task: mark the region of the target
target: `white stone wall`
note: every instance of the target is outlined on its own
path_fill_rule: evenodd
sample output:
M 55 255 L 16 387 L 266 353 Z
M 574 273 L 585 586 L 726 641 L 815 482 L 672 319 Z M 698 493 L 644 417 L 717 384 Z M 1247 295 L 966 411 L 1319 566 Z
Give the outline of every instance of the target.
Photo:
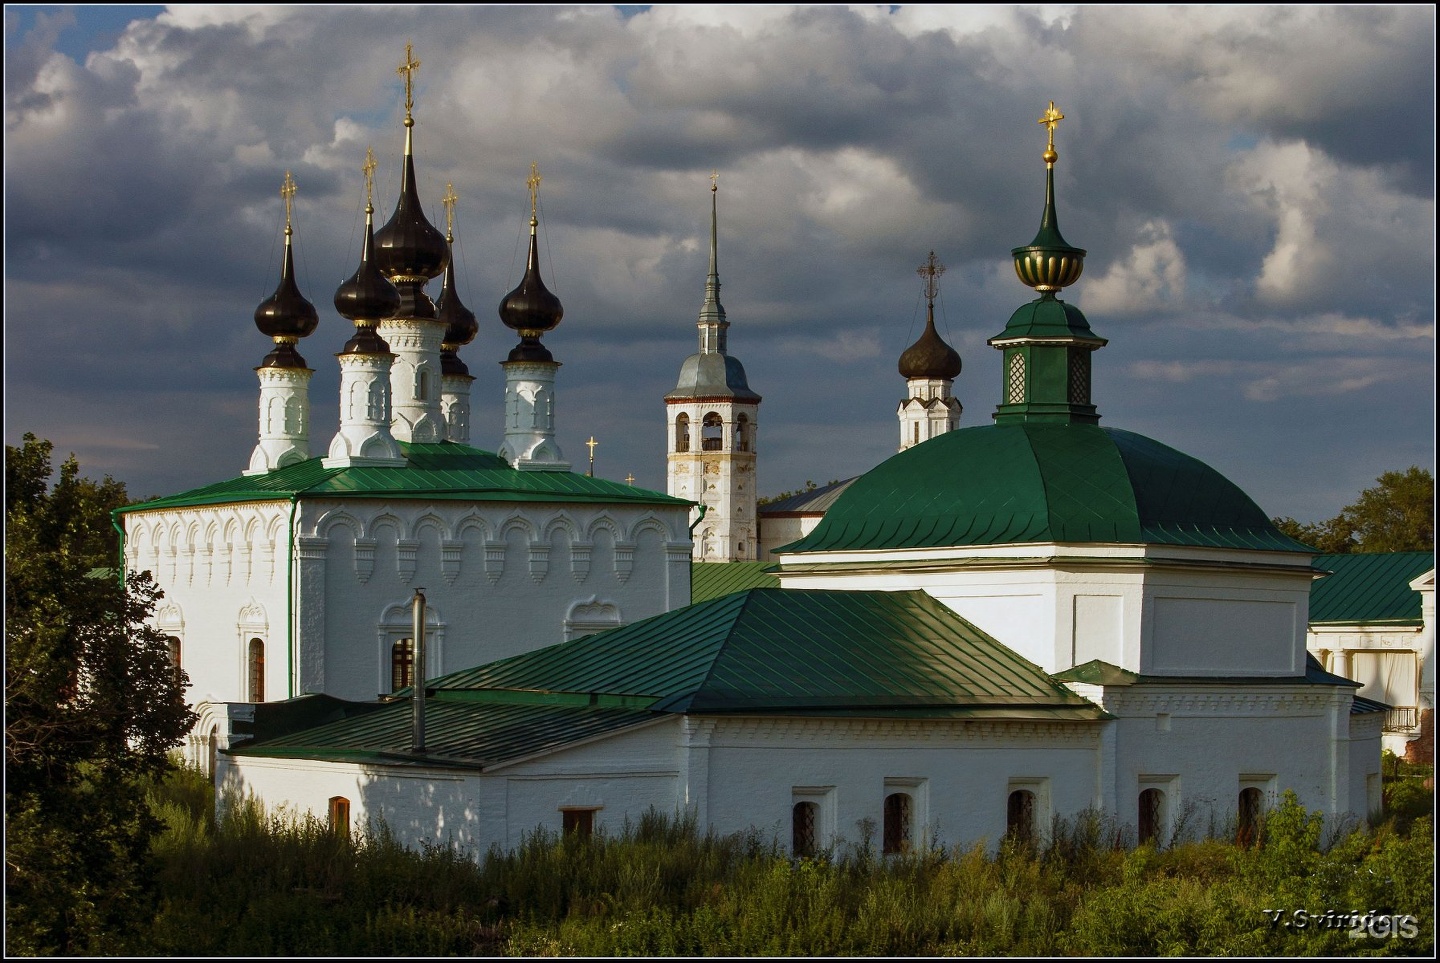
M 1105 805 L 1132 826 L 1137 822 L 1139 792 L 1154 787 L 1165 793 L 1165 821 L 1172 830 L 1182 821 L 1189 834 L 1201 836 L 1234 822 L 1240 791 L 1250 786 L 1261 788 L 1272 803 L 1287 789 L 1294 790 L 1303 806 L 1335 816 L 1368 814 L 1362 775 L 1357 798 L 1354 772 L 1378 772 L 1379 750 L 1352 739 L 1349 690 L 1333 686 L 1246 684 L 1227 686 L 1141 685 L 1108 688 L 1100 701 L 1115 718 L 1113 740 L 1113 799 Z
M 750 717 L 668 717 L 554 753 L 481 772 L 222 756 L 221 785 L 257 796 L 273 809 L 325 818 L 332 795 L 349 799 L 354 827 L 381 818 L 407 844 L 436 841 L 482 853 L 493 843 L 510 849 L 539 825 L 558 832 L 565 807 L 594 809 L 595 829 L 615 832 L 653 806 L 662 812 L 694 811 L 700 826 L 726 833 L 755 829 L 789 846 L 793 805 L 801 799 L 819 804 L 821 845 L 881 844 L 886 794 L 902 791 L 912 798 L 911 844 L 995 845 L 1005 832 L 1008 794 L 1022 788 L 1036 794 L 1036 829 L 1047 833 L 1053 817 L 1071 818 L 1087 809 L 1102 809 L 1135 829 L 1140 791 L 1158 787 L 1165 795 L 1162 835 L 1179 828 L 1198 836 L 1232 827 L 1241 789 L 1255 785 L 1272 800 L 1293 788 L 1305 806 L 1336 816 L 1367 811 L 1367 792 L 1378 785 L 1378 720 L 1348 716 L 1349 693 L 1317 687 L 1260 685 L 1237 691 L 1166 686 L 1111 689 L 1104 699 L 1116 720 L 1081 722 Z
M 263 641 L 265 654 L 265 693 L 268 699 L 288 697 L 290 684 L 287 654 L 287 554 L 290 502 L 280 501 L 130 513 L 124 516 L 126 565 L 130 571 L 151 570 L 164 595 L 157 607 L 153 623 L 165 633 L 181 639 L 181 665 L 190 677 L 189 703 L 248 701 L 248 642 L 256 637 Z
M 390 690 L 390 648 L 397 639 L 409 636 L 409 605 L 415 589 L 424 587 L 432 624 L 428 672 L 431 677 L 553 644 L 582 633 L 567 632 L 567 625 L 625 624 L 689 604 L 688 542 L 683 508 L 623 507 L 614 505 L 319 500 L 301 503 L 298 637 L 302 691 L 321 691 L 350 699 L 369 699 Z
M 609 625 L 628 623 L 689 604 L 689 545 L 684 507 L 355 500 L 302 500 L 295 519 L 296 559 L 292 597 L 286 564 L 291 505 L 286 501 L 130 513 L 125 516 L 127 567 L 152 570 L 165 596 L 156 612 L 156 626 L 181 639 L 182 665 L 191 677 L 190 702 L 248 701 L 248 641 L 259 637 L 265 644 L 266 701 L 317 691 L 360 701 L 390 691 L 390 645 L 410 635 L 409 604 L 415 588 L 425 588 L 432 628 L 429 675 L 438 675 L 566 640 Z
M 782 556 L 779 576 L 785 588 L 906 590 L 920 588 L 1049 673 L 1097 659 L 1145 674 L 1294 676 L 1302 674 L 1311 571 L 1306 556 L 1154 546 L 1085 546 L 1038 544 L 953 549 L 854 553 L 837 552 Z M 821 562 L 846 563 L 845 571 L 795 571 L 792 566 Z

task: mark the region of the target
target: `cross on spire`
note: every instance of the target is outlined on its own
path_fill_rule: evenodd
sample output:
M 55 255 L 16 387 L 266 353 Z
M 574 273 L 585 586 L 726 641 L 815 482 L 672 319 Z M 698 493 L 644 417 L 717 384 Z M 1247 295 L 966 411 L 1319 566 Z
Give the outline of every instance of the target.
M 589 470 L 588 474 L 593 478 L 594 472 L 594 453 L 598 443 L 592 435 L 586 444 L 589 449 Z
M 527 186 L 529 190 L 532 203 L 532 219 L 537 216 L 538 204 L 538 192 L 542 179 L 538 171 L 538 162 L 532 162 L 530 175 L 526 182 Z
M 293 199 L 297 188 L 290 171 L 286 170 L 285 176 L 280 193 L 284 199 L 286 215 L 285 232 L 287 236 L 292 233 L 292 213 Z
M 1038 122 L 1046 126 L 1048 134 L 1048 143 L 1044 158 L 1048 165 L 1053 165 L 1058 156 L 1054 149 L 1054 132 L 1058 122 L 1064 119 L 1065 115 L 1056 108 L 1053 100 L 1051 100 L 1047 109 Z
M 373 148 L 367 147 L 366 159 L 362 167 L 365 179 L 367 194 L 367 211 L 373 210 L 373 187 L 374 175 L 379 166 L 373 152 Z
M 712 182 L 712 193 L 718 191 L 718 170 L 712 169 L 712 174 L 709 175 Z
M 945 267 L 937 258 L 933 250 L 929 254 L 926 262 L 917 269 L 917 273 L 923 278 L 924 292 L 928 301 L 932 304 L 939 290 L 939 277 L 946 271 Z
M 458 200 L 458 195 L 454 194 L 453 184 L 447 182 L 446 193 L 442 200 L 442 206 L 444 206 L 446 212 L 447 228 L 447 240 L 453 242 L 453 222 L 454 208 L 455 204 Z
M 420 61 L 414 59 L 412 53 L 412 43 L 407 41 L 406 47 L 405 62 L 397 68 L 397 72 L 403 79 L 405 86 L 405 107 L 407 120 L 411 119 L 411 115 L 413 107 L 413 84 L 414 74 L 421 65 Z

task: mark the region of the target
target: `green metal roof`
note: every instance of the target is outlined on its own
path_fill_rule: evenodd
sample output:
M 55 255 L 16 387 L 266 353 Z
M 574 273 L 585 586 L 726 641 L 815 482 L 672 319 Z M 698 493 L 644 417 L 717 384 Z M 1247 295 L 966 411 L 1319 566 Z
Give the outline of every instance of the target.
M 1317 556 L 1312 563 L 1317 570 L 1330 573 L 1312 583 L 1310 595 L 1309 620 L 1311 624 L 1342 624 L 1387 623 L 1410 625 L 1423 625 L 1420 593 L 1409 587 L 1411 581 L 1435 567 L 1434 554 L 1423 552 L 1404 552 L 1400 553 L 1330 554 Z
M 448 689 L 505 689 L 654 697 L 653 709 L 668 711 L 802 710 L 813 708 L 871 709 L 930 706 L 1095 709 L 1055 683 L 1039 669 L 923 592 L 855 592 L 767 589 L 751 589 L 615 629 L 444 677 L 431 683 L 438 693 Z
M 1096 720 L 1106 714 L 923 592 L 859 592 L 751 589 L 589 636 L 430 680 L 426 727 L 430 760 L 478 767 L 548 751 L 567 743 L 651 721 L 666 713 L 752 713 L 883 718 Z M 408 760 L 411 703 L 403 699 L 370 713 L 244 744 L 237 754 L 380 760 L 393 752 Z
M 1058 681 L 1107 686 L 1174 684 L 1188 685 L 1201 684 L 1246 685 L 1305 684 L 1359 688 L 1361 683 L 1327 672 L 1313 655 L 1307 653 L 1304 676 L 1279 677 L 1271 676 L 1183 676 L 1142 674 L 1096 659 L 1055 673 L 1052 677 Z
M 469 768 L 481 768 L 555 749 L 572 742 L 654 720 L 653 713 L 621 708 L 512 703 L 483 703 L 435 698 L 426 702 L 426 754 L 412 754 L 413 708 L 409 699 L 379 705 L 375 711 L 317 727 L 294 731 L 261 741 L 243 743 L 231 749 L 232 754 L 426 765 L 457 765 Z
M 706 601 L 750 588 L 779 588 L 779 578 L 772 573 L 774 563 L 750 561 L 692 563 L 690 571 L 691 604 Z
M 1166 544 L 1304 552 L 1311 550 L 1279 532 L 1260 508 L 1232 482 L 1198 460 L 1138 434 L 1095 425 L 1023 423 L 977 427 L 948 432 L 891 457 L 848 488 L 812 533 L 778 552 L 810 552 L 920 548 L 1032 542 Z
M 334 498 L 376 498 L 537 502 L 627 503 L 665 505 L 689 505 L 687 501 L 620 483 L 568 472 L 515 470 L 496 454 L 449 442 L 418 444 L 399 443 L 408 463 L 403 467 L 369 467 L 325 468 L 320 457 L 259 475 L 244 476 L 120 509 L 120 513 L 248 501 L 289 500 L 292 496 Z

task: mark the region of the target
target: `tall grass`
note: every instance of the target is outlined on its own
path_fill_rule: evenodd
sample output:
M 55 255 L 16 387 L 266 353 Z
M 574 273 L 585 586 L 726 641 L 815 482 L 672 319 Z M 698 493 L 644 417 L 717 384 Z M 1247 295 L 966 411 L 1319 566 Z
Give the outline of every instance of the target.
M 201 776 L 189 773 L 156 789 L 153 802 L 169 828 L 154 852 L 161 871 L 161 901 L 155 922 L 133 953 L 171 955 L 427 955 L 766 956 L 1017 955 L 1292 955 L 1429 954 L 1433 949 L 1433 850 L 1429 817 L 1419 817 L 1408 830 L 1358 828 L 1335 839 L 1323 838 L 1323 820 L 1288 799 L 1266 819 L 1258 846 L 1245 850 L 1215 839 L 1134 848 L 1124 830 L 1100 812 L 1057 821 L 1043 844 L 924 850 L 882 857 L 864 840 L 815 859 L 793 859 L 771 838 L 754 833 L 723 836 L 699 831 L 692 817 L 647 813 L 613 835 L 584 840 L 537 830 L 512 851 L 471 854 L 444 849 L 408 850 L 382 829 L 367 835 L 337 835 L 315 820 L 279 818 L 251 802 L 231 800 L 217 821 Z M 1351 939 L 1343 927 L 1281 927 L 1263 910 L 1410 913 L 1418 917 L 1420 936 L 1408 941 Z

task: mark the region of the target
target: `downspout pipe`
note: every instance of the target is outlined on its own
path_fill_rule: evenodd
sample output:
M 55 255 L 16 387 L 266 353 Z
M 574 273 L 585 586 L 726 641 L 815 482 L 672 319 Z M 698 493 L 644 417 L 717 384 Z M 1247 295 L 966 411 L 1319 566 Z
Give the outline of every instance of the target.
M 412 599 L 412 636 L 414 648 L 414 659 L 412 677 L 412 752 L 426 753 L 425 718 L 426 676 L 427 672 L 425 635 L 426 615 L 426 599 L 422 588 L 417 588 Z
M 127 575 L 125 563 L 125 541 L 126 533 L 118 518 L 118 508 L 110 513 L 111 522 L 118 535 L 118 546 L 117 571 L 121 590 L 125 588 Z
M 693 554 L 693 535 L 695 528 L 701 523 L 709 507 L 702 503 L 698 505 L 699 513 L 696 519 L 689 527 L 688 533 L 692 543 L 692 554 L 691 565 L 689 570 L 690 578 L 690 593 L 693 601 L 693 571 L 694 567 Z
M 295 663 L 296 659 L 295 647 L 296 643 L 295 580 L 295 570 L 298 563 L 298 553 L 295 534 L 295 521 L 298 508 L 299 492 L 291 494 L 291 507 L 289 519 L 287 581 L 287 648 L 288 696 L 293 699 L 296 695 Z

